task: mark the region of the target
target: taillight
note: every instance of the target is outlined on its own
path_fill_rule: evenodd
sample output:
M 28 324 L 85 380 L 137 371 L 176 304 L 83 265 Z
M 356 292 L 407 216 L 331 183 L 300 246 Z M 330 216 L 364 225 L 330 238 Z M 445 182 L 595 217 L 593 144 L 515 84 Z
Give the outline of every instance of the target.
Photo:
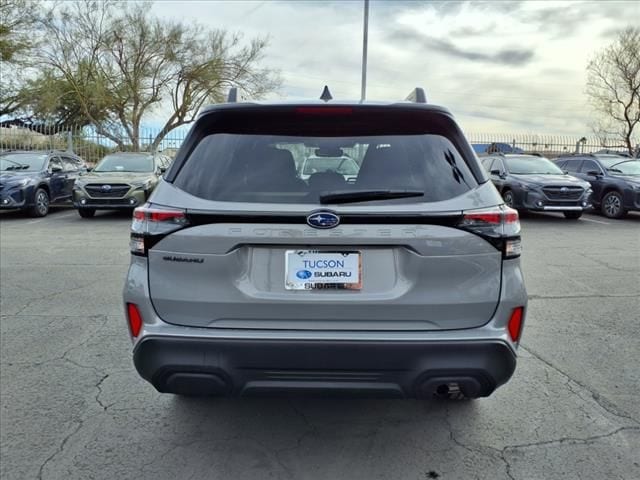
M 502 251 L 504 258 L 515 258 L 520 256 L 521 252 L 520 225 L 518 211 L 505 206 L 499 206 L 486 209 L 472 210 L 463 212 L 462 220 L 459 222 L 458 227 L 473 232 L 486 239 L 491 243 Z
M 134 338 L 138 336 L 142 327 L 143 322 L 142 317 L 136 305 L 131 303 L 127 303 L 127 313 L 129 326 L 131 334 Z
M 146 256 L 149 249 L 166 235 L 189 225 L 189 223 L 184 210 L 165 207 L 161 207 L 150 204 L 146 204 L 135 209 L 133 215 L 130 246 L 132 255 Z
M 521 334 L 522 326 L 523 307 L 516 307 L 513 311 L 508 323 L 508 328 L 509 334 L 513 342 L 518 342 Z

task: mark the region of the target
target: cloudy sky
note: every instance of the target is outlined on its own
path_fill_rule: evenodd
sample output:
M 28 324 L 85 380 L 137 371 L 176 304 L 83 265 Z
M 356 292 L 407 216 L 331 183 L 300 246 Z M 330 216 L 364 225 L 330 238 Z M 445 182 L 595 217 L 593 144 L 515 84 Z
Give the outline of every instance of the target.
M 580 135 L 589 134 L 590 113 L 584 93 L 587 62 L 594 53 L 612 41 L 618 31 L 640 19 L 640 1 L 527 1 L 459 2 L 371 0 L 370 6 L 367 98 L 376 100 L 403 99 L 414 86 L 424 86 L 429 102 L 444 105 L 452 111 L 467 132 L 498 133 L 535 133 Z M 152 8 L 157 15 L 179 20 L 199 22 L 209 27 L 243 32 L 247 38 L 269 35 L 270 43 L 264 65 L 281 70 L 283 83 L 279 96 L 292 99 L 319 96 L 323 85 L 328 83 L 335 98 L 356 99 L 360 97 L 363 7 L 363 0 L 323 1 L 165 1 L 157 1 Z

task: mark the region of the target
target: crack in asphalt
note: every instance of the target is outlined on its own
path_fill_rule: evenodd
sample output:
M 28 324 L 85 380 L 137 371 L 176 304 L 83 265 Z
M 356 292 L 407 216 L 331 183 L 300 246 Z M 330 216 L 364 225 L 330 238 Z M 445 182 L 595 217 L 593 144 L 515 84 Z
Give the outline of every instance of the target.
M 69 289 L 65 289 L 40 296 L 35 298 L 29 299 L 28 303 L 19 308 L 15 313 L 8 316 L 21 316 L 22 312 L 28 307 L 32 305 L 33 303 L 51 299 L 59 295 L 72 293 L 83 289 L 89 287 L 99 284 L 103 280 L 96 280 L 96 281 L 85 283 L 79 286 Z
M 100 379 L 95 386 L 97 390 L 97 392 L 95 396 L 95 400 L 102 408 L 105 412 L 110 405 L 104 405 L 100 399 L 100 395 L 102 394 L 102 390 L 101 386 L 104 381 L 109 377 L 109 374 L 104 374 Z
M 564 295 L 539 295 L 533 294 L 528 296 L 528 300 L 541 300 L 570 299 L 593 298 L 631 298 L 640 297 L 640 294 L 586 294 Z
M 640 426 L 622 426 L 610 432 L 602 434 L 590 436 L 585 438 L 571 437 L 563 437 L 558 439 L 541 441 L 522 444 L 510 445 L 503 448 L 501 452 L 505 452 L 516 450 L 562 444 L 580 445 L 592 443 L 592 442 L 614 436 L 624 431 L 640 431 Z
M 445 410 L 445 415 L 444 419 L 449 431 L 449 439 L 456 445 L 473 454 L 479 454 L 483 456 L 490 457 L 497 456 L 505 465 L 505 473 L 511 480 L 515 480 L 511 472 L 511 466 L 508 460 L 506 459 L 504 449 L 500 450 L 496 448 L 488 446 L 483 446 L 481 447 L 468 445 L 460 441 L 455 435 L 453 426 L 451 422 L 451 411 L 449 403 Z M 490 450 L 491 454 L 483 449 Z
M 597 392 L 593 390 L 586 384 L 576 379 L 548 360 L 527 346 L 521 345 L 520 348 L 524 350 L 547 366 L 571 381 L 589 393 L 591 397 L 599 406 L 610 414 L 614 416 L 628 420 L 637 425 L 640 425 L 640 421 L 630 415 L 626 412 L 621 410 L 611 401 Z
M 37 476 L 37 480 L 42 480 L 44 472 L 45 467 L 58 455 L 63 452 L 64 448 L 70 439 L 81 429 L 84 424 L 84 420 L 79 420 L 75 428 L 69 433 L 65 436 L 55 452 L 54 452 L 40 465 Z

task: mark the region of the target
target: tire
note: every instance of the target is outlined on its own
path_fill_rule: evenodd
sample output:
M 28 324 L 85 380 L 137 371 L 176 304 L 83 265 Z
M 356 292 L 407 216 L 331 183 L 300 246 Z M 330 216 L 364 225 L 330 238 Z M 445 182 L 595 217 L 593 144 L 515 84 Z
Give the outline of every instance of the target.
M 513 194 L 514 193 L 510 190 L 505 190 L 502 195 L 504 201 L 507 206 L 511 208 L 515 208 L 514 205 L 515 200 Z
M 609 191 L 602 199 L 601 206 L 601 210 L 602 214 L 608 218 L 612 218 L 617 219 L 622 218 L 626 213 L 623 206 L 623 200 L 622 196 L 619 192 L 615 191 Z
M 38 188 L 35 193 L 34 198 L 34 206 L 28 210 L 28 214 L 32 217 L 44 217 L 48 214 L 49 210 L 50 200 L 47 191 L 41 188 Z
M 79 214 L 82 218 L 92 218 L 95 214 L 95 209 L 91 209 L 81 208 L 77 210 Z
M 574 220 L 579 219 L 582 215 L 583 212 L 581 211 L 566 211 L 564 212 L 563 212 L 566 219 L 570 219 Z

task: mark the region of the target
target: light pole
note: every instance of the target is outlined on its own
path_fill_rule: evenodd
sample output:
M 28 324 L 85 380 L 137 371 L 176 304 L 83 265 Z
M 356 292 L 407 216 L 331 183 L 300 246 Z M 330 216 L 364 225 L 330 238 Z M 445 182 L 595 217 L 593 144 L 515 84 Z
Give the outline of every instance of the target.
M 369 0 L 364 0 L 364 15 L 363 38 L 363 45 L 362 68 L 361 98 L 363 102 L 366 98 L 366 86 L 367 64 L 368 31 L 369 2 Z

